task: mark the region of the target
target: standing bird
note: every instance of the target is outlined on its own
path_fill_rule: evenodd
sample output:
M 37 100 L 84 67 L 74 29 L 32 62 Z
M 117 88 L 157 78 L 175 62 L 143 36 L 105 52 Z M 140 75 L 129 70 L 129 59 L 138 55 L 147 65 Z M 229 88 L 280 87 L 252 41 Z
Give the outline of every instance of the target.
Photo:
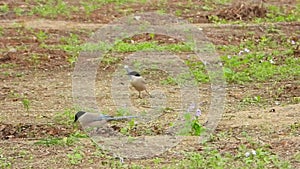
M 137 116 L 123 116 L 115 117 L 102 114 L 95 113 L 91 113 L 82 111 L 80 111 L 75 114 L 74 124 L 76 121 L 80 121 L 83 127 L 84 126 L 90 126 L 90 127 L 94 126 L 98 126 L 102 124 L 106 121 L 113 121 L 124 120 L 128 120 L 133 118 L 137 118 Z
M 141 98 L 141 91 L 145 90 L 148 95 L 151 96 L 149 92 L 147 91 L 146 86 L 146 82 L 142 76 L 137 72 L 132 70 L 126 65 L 123 67 L 126 69 L 127 73 L 127 75 L 129 75 L 131 80 L 130 82 L 133 87 L 139 92 L 139 96 L 137 97 Z

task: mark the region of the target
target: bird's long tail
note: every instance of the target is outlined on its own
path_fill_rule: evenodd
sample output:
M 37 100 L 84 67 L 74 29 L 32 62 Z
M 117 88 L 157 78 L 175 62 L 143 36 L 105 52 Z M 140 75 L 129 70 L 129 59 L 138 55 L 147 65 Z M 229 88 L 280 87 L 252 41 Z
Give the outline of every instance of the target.
M 115 121 L 124 120 L 129 120 L 134 118 L 138 118 L 138 116 L 119 116 L 115 117 L 111 116 L 101 116 L 99 120 Z

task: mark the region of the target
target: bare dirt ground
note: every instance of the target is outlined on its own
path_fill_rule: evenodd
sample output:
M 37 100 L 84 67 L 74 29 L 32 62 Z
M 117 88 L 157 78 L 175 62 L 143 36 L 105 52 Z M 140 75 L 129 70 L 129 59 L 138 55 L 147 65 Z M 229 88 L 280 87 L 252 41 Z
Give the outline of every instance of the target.
M 115 11 L 113 5 L 109 4 L 95 11 L 88 18 L 79 12 L 67 17 L 60 16 L 54 19 L 37 16 L 18 16 L 10 13 L 1 16 L 0 24 L 3 29 L 0 39 L 1 50 L 0 61 L 1 65 L 13 64 L 13 66 L 1 67 L 0 82 L 0 135 L 1 155 L 2 162 L 10 162 L 12 168 L 101 168 L 107 168 L 108 160 L 104 157 L 99 156 L 97 148 L 90 139 L 85 138 L 75 146 L 54 146 L 34 145 L 36 141 L 50 136 L 63 138 L 80 129 L 75 126 L 66 126 L 55 119 L 57 113 L 70 109 L 74 114 L 72 95 L 72 76 L 73 68 L 67 61 L 69 54 L 60 49 L 44 49 L 34 33 L 43 30 L 51 36 L 44 42 L 48 45 L 61 44 L 60 37 L 73 33 L 77 34 L 82 42 L 86 41 L 92 32 L 115 18 L 119 18 L 125 14 Z M 262 145 L 269 145 L 274 153 L 285 159 L 290 160 L 294 168 L 300 167 L 299 161 L 292 160 L 294 154 L 300 150 L 300 104 L 294 104 L 292 98 L 300 96 L 299 79 L 292 79 L 288 81 L 257 83 L 252 83 L 243 85 L 227 84 L 226 108 L 222 118 L 216 130 L 216 134 L 225 133 L 229 136 L 212 141 L 218 150 L 223 151 L 235 152 L 239 144 L 250 144 L 245 140 L 240 138 L 244 131 Z M 210 23 L 207 17 L 212 13 L 229 20 L 248 20 L 252 17 L 265 17 L 265 11 L 258 6 L 242 7 L 238 6 L 213 11 L 196 11 L 192 9 L 182 16 L 187 19 L 193 18 L 192 22 L 202 29 L 212 43 L 217 45 L 238 44 L 248 36 L 247 32 L 254 31 L 256 37 L 266 33 L 269 24 L 255 24 L 235 25 L 221 24 L 217 25 Z M 102 62 L 98 68 L 106 71 L 98 71 L 97 79 L 103 79 L 97 81 L 97 97 L 99 104 L 108 107 L 113 105 L 110 95 L 111 74 L 115 71 L 117 65 L 106 66 Z M 158 156 L 165 159 L 179 158 L 174 152 L 186 150 L 201 151 L 201 145 L 186 141 L 171 151 Z M 296 36 L 292 33 L 300 29 L 300 23 L 295 22 L 291 23 L 274 23 L 278 29 L 288 36 Z M 79 165 L 71 165 L 66 155 L 80 146 L 85 157 Z M 206 84 L 199 84 L 199 90 L 203 104 L 203 114 L 207 113 L 210 91 L 210 86 Z M 146 74 L 150 87 L 150 91 L 159 88 L 168 92 L 170 87 L 156 85 L 159 77 Z M 242 99 L 246 97 L 259 95 L 267 101 L 262 104 L 256 105 L 249 104 L 244 105 Z M 145 160 L 128 160 L 128 167 L 132 164 L 140 164 L 151 165 L 154 161 Z M 153 2 L 144 6 L 142 11 L 155 11 L 160 5 Z M 32 6 L 24 6 L 24 1 L 10 1 L 9 6 L 20 6 L 25 9 L 30 9 Z M 122 6 L 123 11 L 130 8 L 137 13 L 142 6 L 131 4 Z M 174 13 L 178 7 L 174 5 L 177 1 L 171 1 L 166 12 Z M 293 5 L 295 1 L 269 1 L 270 4 Z M 30 106 L 27 112 L 22 102 L 24 97 L 30 100 Z M 31 57 L 33 53 L 40 57 L 38 63 Z M 241 10 L 239 15 L 232 14 L 237 7 Z M 143 105 L 142 101 L 135 101 L 136 106 Z M 202 1 L 195 5 L 203 5 Z M 148 41 L 142 37 L 140 41 Z M 133 98 L 137 95 L 132 91 Z M 290 127 L 296 125 L 296 130 Z M 251 10 L 251 14 L 246 12 Z

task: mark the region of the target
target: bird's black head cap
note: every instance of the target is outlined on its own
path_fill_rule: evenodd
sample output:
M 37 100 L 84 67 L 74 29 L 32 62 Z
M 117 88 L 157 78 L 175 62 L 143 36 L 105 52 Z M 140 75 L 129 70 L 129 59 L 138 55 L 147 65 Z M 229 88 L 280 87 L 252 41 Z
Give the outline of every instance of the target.
M 135 71 L 131 71 L 133 72 L 128 73 L 128 75 L 138 76 L 142 76 L 137 72 Z
M 78 111 L 75 115 L 75 119 L 74 122 L 78 121 L 79 118 L 87 112 L 82 111 Z

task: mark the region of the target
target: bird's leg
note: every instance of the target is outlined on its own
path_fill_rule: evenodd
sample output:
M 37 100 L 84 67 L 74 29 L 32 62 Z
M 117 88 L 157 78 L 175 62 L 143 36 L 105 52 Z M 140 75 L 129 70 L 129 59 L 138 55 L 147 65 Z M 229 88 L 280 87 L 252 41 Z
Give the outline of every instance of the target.
M 141 92 L 139 90 L 139 94 L 138 98 L 142 99 L 141 98 Z
M 151 97 L 153 96 L 145 89 L 146 93 Z

